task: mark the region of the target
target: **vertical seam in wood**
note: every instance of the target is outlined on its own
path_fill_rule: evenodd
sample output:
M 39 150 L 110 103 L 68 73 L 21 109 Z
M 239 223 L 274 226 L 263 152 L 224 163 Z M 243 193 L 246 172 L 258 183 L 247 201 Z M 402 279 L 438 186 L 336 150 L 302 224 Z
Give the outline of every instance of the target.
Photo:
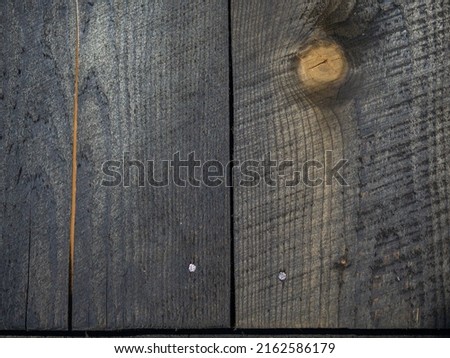
M 27 278 L 26 298 L 25 307 L 25 330 L 28 330 L 28 314 L 29 298 L 30 278 L 31 255 L 31 224 L 32 226 L 31 219 L 31 208 L 30 206 L 29 213 L 29 218 L 28 239 L 28 257 Z
M 229 158 L 231 165 L 229 165 L 230 187 L 230 244 L 230 322 L 230 326 L 234 329 L 236 324 L 235 289 L 235 263 L 234 252 L 235 254 L 234 245 L 234 198 L 233 168 L 234 150 L 234 140 L 233 136 L 234 116 L 233 76 L 232 57 L 232 16 L 231 14 L 232 0 L 228 0 L 228 51 L 229 73 L 229 130 Z
M 75 35 L 75 65 L 73 111 L 73 127 L 72 150 L 72 171 L 71 194 L 70 228 L 69 235 L 69 265 L 68 300 L 68 329 L 72 331 L 72 315 L 73 311 L 72 302 L 74 274 L 74 260 L 75 238 L 76 200 L 77 167 L 77 140 L 78 118 L 78 91 L 79 69 L 79 7 L 78 0 L 75 0 L 75 12 L 76 16 Z

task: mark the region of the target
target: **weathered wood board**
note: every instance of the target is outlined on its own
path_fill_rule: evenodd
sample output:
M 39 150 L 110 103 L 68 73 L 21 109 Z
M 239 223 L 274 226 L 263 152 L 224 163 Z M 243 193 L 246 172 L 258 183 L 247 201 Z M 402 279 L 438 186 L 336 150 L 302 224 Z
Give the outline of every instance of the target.
M 448 146 L 450 111 L 449 69 L 450 5 L 446 0 L 273 1 L 267 0 L 162 1 L 101 1 L 80 2 L 81 28 L 78 177 L 74 291 L 72 309 L 68 301 L 68 266 L 75 17 L 74 2 L 1 2 L 0 7 L 1 46 L 0 133 L 2 156 L 0 170 L 0 330 L 68 330 L 69 314 L 73 330 L 229 327 L 235 318 L 237 328 L 450 328 L 450 235 Z M 193 151 L 197 160 L 228 162 L 231 149 L 234 160 L 262 160 L 270 152 L 272 160 L 294 162 L 272 172 L 272 178 L 283 177 L 278 184 L 261 183 L 253 187 L 240 186 L 238 170 L 233 191 L 224 186 L 151 187 L 147 181 L 150 159 L 155 161 L 156 178 L 162 177 L 161 160 L 171 160 L 178 151 L 183 161 Z M 312 40 L 327 38 L 341 44 L 350 61 L 350 76 L 339 92 L 326 98 L 308 93 L 297 78 L 298 50 Z M 284 181 L 310 159 L 330 166 L 344 158 L 348 161 L 340 172 L 349 185 L 343 186 L 333 179 L 331 185 L 300 184 L 287 188 Z M 104 162 L 117 160 L 122 181 L 116 186 L 105 186 Z M 124 168 L 125 160 L 140 160 L 144 167 L 144 183 L 139 187 L 138 163 Z M 326 171 L 313 167 L 307 175 L 319 179 Z M 233 297 L 231 271 L 234 262 L 236 288 Z M 123 171 L 131 173 L 129 186 L 125 186 Z M 195 272 L 189 272 L 189 264 L 196 264 Z M 235 255 L 231 261 L 232 235 Z
M 80 3 L 81 23 L 78 203 L 76 228 L 75 273 L 73 305 L 73 329 L 188 328 L 228 327 L 230 323 L 230 189 L 225 187 L 179 187 L 172 182 L 164 187 L 139 186 L 136 166 L 130 169 L 130 186 L 105 187 L 100 184 L 105 178 L 101 166 L 107 160 L 139 160 L 147 166 L 146 160 L 155 160 L 156 180 L 162 175 L 160 160 L 170 160 L 177 151 L 184 160 L 190 152 L 195 152 L 196 159 L 204 161 L 213 159 L 226 162 L 229 156 L 229 77 L 227 0 L 209 1 L 132 1 L 101 1 Z M 187 269 L 192 262 L 198 268 L 192 273 Z
M 237 160 L 261 159 L 269 151 L 275 161 L 294 160 L 295 166 L 273 173 L 273 177 L 283 174 L 289 176 L 308 160 L 324 161 L 326 151 L 332 151 L 332 163 L 344 157 L 348 162 L 341 172 L 349 186 L 340 186 L 335 179 L 332 185 L 308 186 L 301 183 L 295 187 L 259 185 L 255 187 L 234 187 L 236 290 L 236 323 L 239 328 L 296 327 L 404 328 L 450 328 L 450 284 L 449 167 L 445 159 L 449 157 L 450 92 L 449 85 L 450 4 L 446 1 L 357 1 L 355 7 L 352 1 L 309 1 L 231 0 L 234 113 L 234 153 Z M 319 100 L 303 89 L 296 72 L 298 50 L 314 38 L 330 38 L 341 44 L 351 61 L 350 78 L 332 98 Z M 279 272 L 286 272 L 286 281 L 278 280 Z M 324 172 L 315 170 L 316 178 Z
M 68 225 L 70 206 L 71 120 L 73 83 L 73 47 L 74 35 L 73 8 L 65 1 L 39 2 L 23 1 L 18 2 L 2 1 L 0 5 L 1 52 L 0 125 L 1 159 L 0 172 L 0 330 L 67 329 L 68 297 Z

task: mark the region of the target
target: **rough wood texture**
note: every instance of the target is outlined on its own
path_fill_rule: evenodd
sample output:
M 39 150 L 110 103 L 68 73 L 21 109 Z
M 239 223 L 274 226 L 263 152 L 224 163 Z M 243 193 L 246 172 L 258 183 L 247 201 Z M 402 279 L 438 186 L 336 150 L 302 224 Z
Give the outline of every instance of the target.
M 72 106 L 72 59 L 73 25 L 71 16 L 73 9 L 65 1 L 39 2 L 23 1 L 18 2 L 2 1 L 0 7 L 1 44 L 0 135 L 1 149 L 0 196 L 0 329 L 67 329 L 68 229 L 70 186 L 70 122 Z
M 237 160 L 259 159 L 269 151 L 275 160 L 295 160 L 295 170 L 305 161 L 313 159 L 322 161 L 327 150 L 333 150 L 333 161 L 342 158 L 350 160 L 343 173 L 350 186 L 340 187 L 335 180 L 332 186 L 308 187 L 302 184 L 295 187 L 261 185 L 253 188 L 236 187 L 234 192 L 237 327 L 261 327 L 441 328 L 450 326 L 450 284 L 449 167 L 445 160 L 450 154 L 448 143 L 450 117 L 449 62 L 450 6 L 448 1 L 387 1 L 308 1 L 232 0 L 232 30 L 235 156 Z M 303 90 L 296 75 L 296 52 L 312 38 L 333 38 L 341 43 L 352 61 L 351 78 L 335 97 L 326 99 L 314 98 Z M 288 274 L 285 282 L 276 279 L 280 270 Z M 293 167 L 284 172 L 291 175 Z
M 236 297 L 236 323 L 239 328 L 313 327 L 386 328 L 450 328 L 450 254 L 449 173 L 450 71 L 450 4 L 443 0 L 345 0 L 231 0 L 234 118 L 234 156 L 236 160 L 260 159 L 269 151 L 275 160 L 294 160 L 295 165 L 272 173 L 290 175 L 309 159 L 323 161 L 328 150 L 332 151 L 331 165 L 344 157 L 350 162 L 341 172 L 350 185 L 282 186 L 234 187 L 234 205 Z M 78 200 L 72 328 L 93 330 L 228 327 L 230 323 L 230 190 L 224 187 L 137 187 L 136 167 L 131 168 L 131 187 L 102 187 L 102 164 L 108 160 L 122 161 L 125 152 L 130 160 L 157 160 L 157 167 L 178 151 L 183 160 L 193 150 L 198 159 L 227 161 L 230 150 L 228 2 L 224 0 L 202 1 L 81 1 L 81 31 Z M 2 151 L 0 178 L 0 330 L 59 330 L 68 328 L 68 228 L 69 224 L 74 27 L 75 13 L 73 2 L 59 1 L 1 1 L 0 8 L 1 47 L 0 144 Z M 350 77 L 339 91 L 308 92 L 297 79 L 297 51 L 313 39 L 331 39 L 340 43 L 350 59 Z M 188 271 L 190 262 L 198 265 L 195 274 Z M 287 272 L 287 280 L 278 280 L 279 271 Z M 310 174 L 324 175 L 318 168 Z
M 144 1 L 82 2 L 81 30 L 78 200 L 76 232 L 73 329 L 177 328 L 229 327 L 230 270 L 229 189 L 224 187 L 212 188 L 178 187 L 172 183 L 164 188 L 137 187 L 136 167 L 132 168 L 131 187 L 102 187 L 102 162 L 109 160 L 122 160 L 125 151 L 134 160 L 168 160 L 178 151 L 183 160 L 193 150 L 199 160 L 216 159 L 226 163 L 229 154 L 228 35 L 227 1 Z M 187 268 L 191 262 L 197 264 L 197 271 L 191 274 Z

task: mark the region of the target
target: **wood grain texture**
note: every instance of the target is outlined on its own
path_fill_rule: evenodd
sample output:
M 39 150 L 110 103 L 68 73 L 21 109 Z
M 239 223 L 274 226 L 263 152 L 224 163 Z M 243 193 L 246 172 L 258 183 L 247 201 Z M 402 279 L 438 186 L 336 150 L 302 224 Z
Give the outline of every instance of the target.
M 72 58 L 73 24 L 71 20 L 73 9 L 66 1 L 2 1 L 0 7 L 0 25 L 2 29 L 1 52 L 0 126 L 1 158 L 0 187 L 1 198 L 0 225 L 0 330 L 9 329 L 67 329 L 67 288 L 68 230 L 70 187 L 70 122 L 72 106 Z
M 236 288 L 236 323 L 241 328 L 296 327 L 404 328 L 448 328 L 450 324 L 450 237 L 448 144 L 450 95 L 448 70 L 450 9 L 448 1 L 256 1 L 231 1 L 234 101 L 234 153 L 237 160 L 259 159 L 270 151 L 274 160 L 294 160 L 295 166 L 283 171 L 288 176 L 307 160 L 323 161 L 327 150 L 332 150 L 333 162 L 343 157 L 349 161 L 342 172 L 349 186 L 325 185 L 310 187 L 300 184 L 294 187 L 279 186 L 236 187 L 234 191 Z M 296 75 L 297 51 L 314 38 L 331 38 L 341 43 L 352 62 L 350 78 L 337 95 L 325 100 L 311 97 L 301 86 Z M 280 271 L 286 271 L 287 279 L 282 283 L 277 277 Z
M 172 183 L 166 187 L 138 187 L 136 169 L 132 168 L 130 187 L 102 187 L 102 163 L 108 160 L 122 161 L 125 152 L 130 160 L 156 160 L 157 178 L 161 175 L 159 160 L 169 160 L 174 153 L 179 152 L 182 160 L 193 150 L 199 160 L 216 159 L 226 163 L 229 153 L 228 42 L 227 1 L 135 1 L 131 2 L 109 1 L 84 2 L 80 8 L 81 22 L 78 199 L 77 207 L 73 320 L 73 329 L 186 328 L 229 327 L 230 267 L 229 188 L 179 187 Z M 197 265 L 197 271 L 190 274 L 188 267 L 191 262 Z

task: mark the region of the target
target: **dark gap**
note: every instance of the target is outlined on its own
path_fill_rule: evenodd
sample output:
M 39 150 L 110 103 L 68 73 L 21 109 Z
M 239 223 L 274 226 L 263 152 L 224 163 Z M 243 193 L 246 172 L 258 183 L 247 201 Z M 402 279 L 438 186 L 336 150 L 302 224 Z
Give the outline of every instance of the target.
M 71 332 L 73 327 L 72 324 L 72 293 L 70 290 L 70 285 L 69 283 L 69 287 L 68 304 L 68 331 Z
M 249 336 L 260 337 L 265 336 L 269 337 L 278 336 L 304 336 L 319 337 L 325 339 L 330 339 L 339 336 L 347 336 L 341 338 L 348 338 L 349 336 L 362 337 L 418 337 L 422 336 L 450 338 L 450 329 L 345 329 L 327 329 L 323 328 L 317 329 L 294 329 L 290 328 L 282 329 L 231 329 L 138 329 L 107 331 L 21 331 L 0 331 L 0 336 L 28 336 L 51 337 L 121 337 L 152 336 L 160 335 L 176 337 L 183 336 L 202 336 L 206 337 L 211 336 L 225 336 L 244 337 Z
M 234 329 L 236 322 L 235 293 L 235 267 L 234 252 L 235 254 L 234 245 L 234 194 L 233 171 L 233 165 L 229 165 L 230 184 L 230 239 L 231 243 L 230 252 L 230 271 L 231 269 L 230 278 L 230 326 Z M 229 71 L 229 117 L 230 123 L 229 128 L 229 159 L 232 164 L 234 157 L 234 137 L 233 133 L 234 125 L 234 107 L 233 84 L 233 75 L 232 42 L 232 27 L 231 4 L 232 0 L 228 0 L 228 49 Z

